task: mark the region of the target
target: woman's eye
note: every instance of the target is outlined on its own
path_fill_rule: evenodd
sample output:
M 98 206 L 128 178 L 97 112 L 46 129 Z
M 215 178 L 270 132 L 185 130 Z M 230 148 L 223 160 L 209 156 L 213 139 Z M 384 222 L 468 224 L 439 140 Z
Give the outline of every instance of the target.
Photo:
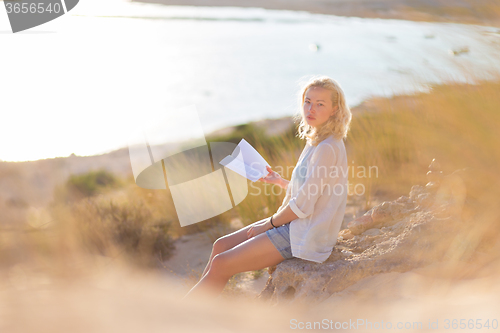
M 323 104 L 319 104 L 319 106 L 323 106 Z

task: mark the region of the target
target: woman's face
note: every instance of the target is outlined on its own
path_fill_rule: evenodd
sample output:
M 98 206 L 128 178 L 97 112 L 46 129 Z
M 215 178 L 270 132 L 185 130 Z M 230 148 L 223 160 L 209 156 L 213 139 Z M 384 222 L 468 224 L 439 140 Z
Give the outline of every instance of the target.
M 310 87 L 306 92 L 304 98 L 303 108 L 303 112 L 302 116 L 306 123 L 312 127 L 316 128 L 326 122 L 335 112 L 338 108 L 338 106 L 333 107 L 331 97 L 331 91 L 321 87 Z

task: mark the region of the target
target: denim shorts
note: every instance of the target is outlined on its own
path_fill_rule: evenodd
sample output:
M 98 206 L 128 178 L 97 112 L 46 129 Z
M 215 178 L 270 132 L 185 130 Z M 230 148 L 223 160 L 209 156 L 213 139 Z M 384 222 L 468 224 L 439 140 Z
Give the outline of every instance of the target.
M 294 258 L 291 251 L 290 236 L 289 232 L 290 222 L 280 226 L 266 231 L 267 235 L 273 244 L 277 249 L 283 257 L 285 259 L 289 259 Z

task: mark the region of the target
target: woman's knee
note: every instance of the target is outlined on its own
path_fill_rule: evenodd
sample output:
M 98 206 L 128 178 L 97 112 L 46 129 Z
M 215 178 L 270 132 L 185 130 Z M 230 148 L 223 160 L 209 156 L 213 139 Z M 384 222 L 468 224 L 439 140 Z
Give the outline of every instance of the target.
M 213 251 L 214 255 L 219 254 L 229 249 L 229 245 L 227 239 L 224 237 L 220 237 L 214 242 L 213 247 Z
M 223 236 L 217 239 L 213 244 L 212 257 L 217 254 L 222 253 L 229 250 L 248 239 L 247 233 L 248 227 L 243 228 L 236 232 L 234 232 L 228 235 Z
M 208 273 L 212 275 L 216 275 L 220 276 L 229 277 L 233 275 L 231 272 L 227 258 L 220 254 L 216 254 L 212 259 L 210 269 Z

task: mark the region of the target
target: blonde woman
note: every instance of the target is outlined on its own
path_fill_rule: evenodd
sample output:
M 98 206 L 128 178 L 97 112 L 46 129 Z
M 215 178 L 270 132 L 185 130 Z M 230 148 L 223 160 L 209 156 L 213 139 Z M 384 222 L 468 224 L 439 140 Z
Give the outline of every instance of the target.
M 218 296 L 230 278 L 236 273 L 261 269 L 278 264 L 287 259 L 296 258 L 322 263 L 329 257 L 335 244 L 345 211 L 347 196 L 347 157 L 343 140 L 347 135 L 351 119 L 351 112 L 346 104 L 344 92 L 336 81 L 326 76 L 318 76 L 310 79 L 302 88 L 299 93 L 300 110 L 298 131 L 300 138 L 306 140 L 306 144 L 293 171 L 290 181 L 283 179 L 279 174 L 268 167 L 269 174 L 260 181 L 277 185 L 286 189 L 286 195 L 278 211 L 271 216 L 218 239 L 214 242 L 211 256 L 199 282 L 191 289 L 184 299 L 199 295 Z

